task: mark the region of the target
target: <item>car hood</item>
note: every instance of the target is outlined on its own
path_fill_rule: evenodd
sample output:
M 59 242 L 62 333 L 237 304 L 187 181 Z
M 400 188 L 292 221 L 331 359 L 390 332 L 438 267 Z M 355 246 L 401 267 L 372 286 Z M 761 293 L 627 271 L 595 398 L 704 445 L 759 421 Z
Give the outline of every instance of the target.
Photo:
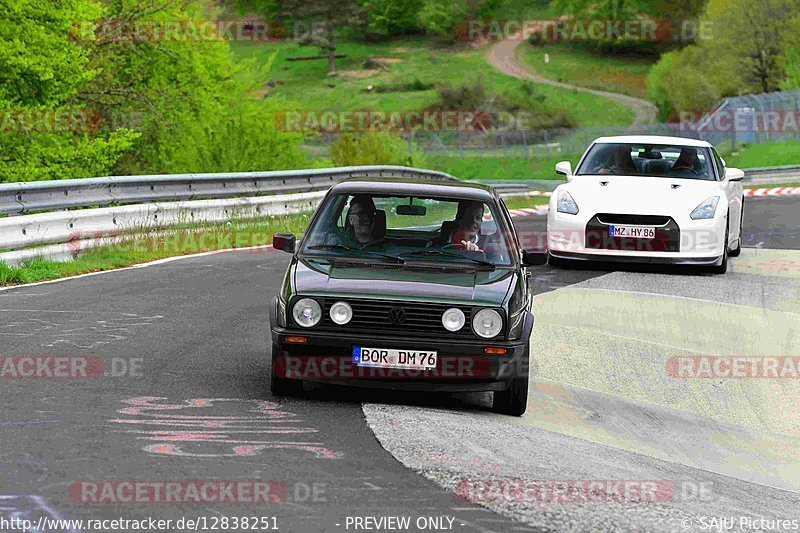
M 296 259 L 292 267 L 294 271 L 294 289 L 297 294 L 363 298 L 411 300 L 500 307 L 517 275 L 513 269 L 497 269 L 493 271 L 441 270 L 377 265 L 358 265 L 334 266 L 326 260 L 308 259 Z
M 636 176 L 601 176 L 577 176 L 569 183 L 559 186 L 557 190 L 567 190 L 576 202 L 580 210 L 593 213 L 597 212 L 678 215 L 687 215 L 704 200 L 711 196 L 725 194 L 718 182 L 699 180 Z

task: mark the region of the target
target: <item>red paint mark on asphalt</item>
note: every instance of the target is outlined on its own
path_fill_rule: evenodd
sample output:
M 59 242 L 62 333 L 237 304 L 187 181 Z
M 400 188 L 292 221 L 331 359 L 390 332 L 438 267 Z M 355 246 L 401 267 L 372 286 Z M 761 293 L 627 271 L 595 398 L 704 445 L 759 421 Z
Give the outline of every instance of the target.
M 219 398 L 215 399 L 203 398 L 185 400 L 177 404 L 163 403 L 166 398 L 147 396 L 122 400 L 131 407 L 119 408 L 118 413 L 128 417 L 113 419 L 108 422 L 134 427 L 126 432 L 136 434 L 138 439 L 158 442 L 142 447 L 146 452 L 159 455 L 187 457 L 248 457 L 257 455 L 268 449 L 291 449 L 312 454 L 315 458 L 328 459 L 341 459 L 342 453 L 330 450 L 318 442 L 271 441 L 266 439 L 271 435 L 305 435 L 319 432 L 315 428 L 302 425 L 303 421 L 294 413 L 279 410 L 279 404 L 267 401 Z M 140 426 L 178 427 L 183 429 L 158 429 L 146 430 Z M 228 414 L 219 411 L 227 407 L 236 414 Z M 187 409 L 190 413 L 200 410 L 203 414 L 188 414 Z M 243 404 L 246 408 L 245 414 L 240 413 Z

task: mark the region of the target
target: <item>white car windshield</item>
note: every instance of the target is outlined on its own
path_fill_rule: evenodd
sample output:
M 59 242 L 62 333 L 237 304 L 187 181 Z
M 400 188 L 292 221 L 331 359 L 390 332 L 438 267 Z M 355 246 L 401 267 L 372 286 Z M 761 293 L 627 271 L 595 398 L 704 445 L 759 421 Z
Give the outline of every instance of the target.
M 404 263 L 409 262 L 430 261 L 494 267 L 512 265 L 507 239 L 497 222 L 496 206 L 476 200 L 398 196 L 375 196 L 367 194 L 334 194 L 327 198 L 303 245 L 301 255 L 340 259 Z
M 660 177 L 705 180 L 713 181 L 714 179 L 708 148 L 687 146 L 619 143 L 599 143 L 593 145 L 577 170 L 575 175 L 614 175 Z

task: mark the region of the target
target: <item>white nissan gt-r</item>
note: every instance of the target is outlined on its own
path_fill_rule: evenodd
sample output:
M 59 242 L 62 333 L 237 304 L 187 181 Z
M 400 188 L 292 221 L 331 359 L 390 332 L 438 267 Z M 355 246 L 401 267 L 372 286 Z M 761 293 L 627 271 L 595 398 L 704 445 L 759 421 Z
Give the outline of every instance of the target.
M 715 272 L 725 273 L 729 256 L 737 256 L 741 250 L 743 211 L 743 170 L 725 167 L 725 162 L 708 142 L 684 138 L 641 135 L 598 138 L 587 150 L 573 172 L 569 161 L 556 164 L 556 172 L 566 175 L 568 182 L 559 186 L 552 194 L 549 207 L 547 232 L 551 263 L 556 265 L 578 260 L 611 261 L 705 265 Z

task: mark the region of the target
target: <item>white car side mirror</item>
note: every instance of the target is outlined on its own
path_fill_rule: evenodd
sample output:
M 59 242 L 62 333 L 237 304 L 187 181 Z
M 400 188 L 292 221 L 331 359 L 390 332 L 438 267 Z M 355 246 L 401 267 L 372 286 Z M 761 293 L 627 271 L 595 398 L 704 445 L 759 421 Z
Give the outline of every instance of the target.
M 725 179 L 732 181 L 742 181 L 745 175 L 744 171 L 740 169 L 734 168 L 726 168 Z
M 555 169 L 557 174 L 566 176 L 569 182 L 572 177 L 572 169 L 570 161 L 562 161 L 555 164 Z

